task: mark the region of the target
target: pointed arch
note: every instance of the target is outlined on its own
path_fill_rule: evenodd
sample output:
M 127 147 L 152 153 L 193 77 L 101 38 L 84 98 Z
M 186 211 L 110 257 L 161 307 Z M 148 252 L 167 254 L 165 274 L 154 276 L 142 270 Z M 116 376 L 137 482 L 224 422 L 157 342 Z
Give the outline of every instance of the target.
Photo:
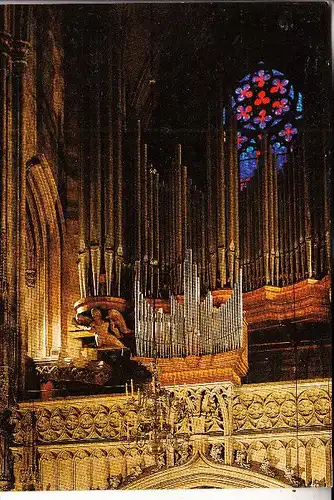
M 245 469 L 237 467 L 224 465 L 212 462 L 205 457 L 202 453 L 198 452 L 186 464 L 159 472 L 151 475 L 140 478 L 120 489 L 128 490 L 165 489 L 188 489 L 208 487 L 219 488 L 250 488 L 254 487 L 271 488 L 286 488 L 290 486 L 274 478 Z
M 26 312 L 28 324 L 27 341 L 27 354 L 34 358 L 57 357 L 61 348 L 61 260 L 62 237 L 64 230 L 64 219 L 56 185 L 51 169 L 44 155 L 30 159 L 27 165 L 27 232 L 26 281 L 28 299 Z

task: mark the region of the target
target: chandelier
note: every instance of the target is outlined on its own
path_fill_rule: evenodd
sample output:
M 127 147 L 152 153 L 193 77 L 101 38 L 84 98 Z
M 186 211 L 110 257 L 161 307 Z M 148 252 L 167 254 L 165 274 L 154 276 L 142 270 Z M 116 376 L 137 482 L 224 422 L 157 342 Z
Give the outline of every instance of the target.
M 169 446 L 182 448 L 182 443 L 189 441 L 190 436 L 185 433 L 176 432 L 174 424 L 174 418 L 176 415 L 189 416 L 190 410 L 185 401 L 176 398 L 174 393 L 163 387 L 160 382 L 158 369 L 157 358 L 154 358 L 151 363 L 150 368 L 152 375 L 151 381 L 142 388 L 138 390 L 136 399 L 132 388 L 132 396 L 128 403 L 132 406 L 135 411 L 136 417 L 136 424 L 133 428 L 133 438 L 139 447 L 143 447 L 149 442 L 151 454 L 154 458 L 155 464 L 158 469 L 165 465 L 164 453 Z

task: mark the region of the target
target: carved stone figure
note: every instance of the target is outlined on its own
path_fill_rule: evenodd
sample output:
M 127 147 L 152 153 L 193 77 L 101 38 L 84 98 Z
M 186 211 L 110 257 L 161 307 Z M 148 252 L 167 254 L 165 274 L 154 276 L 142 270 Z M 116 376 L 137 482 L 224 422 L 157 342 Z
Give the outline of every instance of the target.
M 91 313 L 93 319 L 90 324 L 90 328 L 95 332 L 95 337 L 96 343 L 98 347 L 109 347 L 115 349 L 121 349 L 125 348 L 124 344 L 117 337 L 115 333 L 109 333 L 109 322 L 103 320 L 101 311 L 97 308 L 92 308 Z
M 156 465 L 154 469 L 155 470 L 159 470 L 164 467 L 165 467 L 166 463 L 165 457 L 164 453 L 161 453 L 156 456 Z
M 284 477 L 285 477 L 292 486 L 297 487 L 299 483 L 297 478 L 292 468 L 291 467 L 287 467 L 285 471 Z
M 188 458 L 189 460 L 191 450 L 189 444 L 185 441 L 184 441 L 178 446 L 177 451 L 179 455 L 179 456 L 176 462 L 176 465 L 181 465 L 187 462 Z
M 107 485 L 106 489 L 110 490 L 113 489 L 117 489 L 118 487 L 121 483 L 122 479 L 120 475 L 116 475 L 112 476 L 109 476 L 107 480 Z
M 210 456 L 213 460 L 217 462 L 224 463 L 224 450 L 223 446 L 217 444 L 213 444 L 210 451 Z
M 114 309 L 112 309 L 108 311 L 107 319 L 109 320 L 111 330 L 117 335 L 116 331 L 118 332 L 119 338 L 123 335 L 127 334 L 131 334 L 133 332 L 127 326 L 125 321 L 121 313 Z
M 139 465 L 135 465 L 132 469 L 130 473 L 127 477 L 126 479 L 129 481 L 135 480 L 135 479 L 143 473 L 142 469 Z
M 241 451 L 237 450 L 236 455 L 235 462 L 239 467 L 246 468 L 250 468 L 250 464 L 247 461 L 247 454 L 245 451 Z
M 264 457 L 263 461 L 260 467 L 260 470 L 267 475 L 273 477 L 275 474 L 271 467 L 271 465 L 267 457 Z

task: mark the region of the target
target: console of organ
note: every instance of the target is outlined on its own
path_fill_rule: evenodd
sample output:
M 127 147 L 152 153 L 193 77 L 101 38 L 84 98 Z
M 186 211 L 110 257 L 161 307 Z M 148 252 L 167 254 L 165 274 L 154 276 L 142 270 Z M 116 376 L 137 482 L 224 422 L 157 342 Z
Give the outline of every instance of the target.
M 184 275 L 183 284 L 183 303 L 179 302 L 177 297 L 172 295 L 170 301 L 170 313 L 166 313 L 160 308 L 154 309 L 140 291 L 140 261 L 136 262 L 135 295 L 135 332 L 137 357 L 152 357 L 156 356 L 161 358 L 182 357 L 193 355 L 207 355 L 231 351 L 242 347 L 243 318 L 242 305 L 242 276 L 240 271 L 238 282 L 234 284 L 232 296 L 226 302 L 219 307 L 213 307 L 213 295 L 209 291 L 204 298 L 200 298 L 200 281 L 197 271 L 197 266 L 193 261 L 192 250 L 187 249 L 183 267 Z

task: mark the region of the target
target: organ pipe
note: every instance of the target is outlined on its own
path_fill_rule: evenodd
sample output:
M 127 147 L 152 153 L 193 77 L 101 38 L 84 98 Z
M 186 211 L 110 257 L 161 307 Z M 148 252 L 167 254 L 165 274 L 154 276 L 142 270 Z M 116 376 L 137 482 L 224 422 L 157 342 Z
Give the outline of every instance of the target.
M 116 249 L 117 268 L 116 272 L 117 276 L 117 286 L 118 294 L 120 294 L 120 281 L 121 277 L 120 272 L 120 267 L 122 263 L 123 255 L 123 133 L 124 107 L 123 84 L 123 64 L 121 52 L 119 50 L 117 60 L 117 174 L 116 179 L 117 193 L 116 216 L 116 243 L 117 251 Z
M 275 272 L 274 274 L 275 278 L 275 285 L 279 286 L 280 259 L 279 246 L 279 213 L 278 208 L 279 206 L 278 181 L 277 162 L 277 158 L 275 154 L 273 164 L 273 195 L 274 201 L 273 205 L 274 223 L 274 240 L 275 262 Z
M 322 153 L 323 153 L 324 174 L 323 177 L 324 191 L 323 189 L 324 197 L 324 235 L 326 254 L 326 270 L 329 270 L 331 265 L 331 254 L 330 231 L 330 212 L 329 208 L 330 204 L 330 183 L 329 172 L 326 149 L 325 146 L 327 142 L 325 133 L 324 132 L 323 141 L 324 145 Z
M 225 133 L 221 118 L 219 121 L 219 140 L 218 145 L 219 149 L 218 172 L 218 177 L 217 182 L 218 186 L 217 199 L 217 220 L 218 224 L 217 231 L 218 255 L 218 265 L 221 288 L 225 285 L 227 280 L 226 273 L 226 232 L 225 209 L 225 156 L 224 152 L 225 146 Z M 220 116 L 222 116 L 221 112 Z
M 210 291 L 202 300 L 200 294 L 200 281 L 197 264 L 193 262 L 193 253 L 191 249 L 187 249 L 183 265 L 183 303 L 179 303 L 177 297 L 173 294 L 170 300 L 170 313 L 164 313 L 160 308 L 154 314 L 154 308 L 148 301 L 140 289 L 140 262 L 136 262 L 135 295 L 135 315 L 136 349 L 138 356 L 151 357 L 155 349 L 158 357 L 175 357 L 193 355 L 204 355 L 230 351 L 243 347 L 242 342 L 243 321 L 242 310 L 242 285 L 241 272 L 233 288 L 233 293 L 226 303 L 217 308 L 213 306 L 213 298 Z
M 107 56 L 107 68 L 109 77 L 106 86 L 106 122 L 107 124 L 105 134 L 105 211 L 104 215 L 105 233 L 105 249 L 107 249 L 114 252 L 115 246 L 114 242 L 115 234 L 114 220 L 115 216 L 114 203 L 114 154 L 113 150 L 114 146 L 113 135 L 114 128 L 113 123 L 113 111 L 112 106 L 113 90 L 112 48 L 110 45 Z M 109 266 L 110 276 L 112 273 L 112 266 Z M 107 282 L 107 287 L 110 286 Z
M 153 192 L 153 168 L 150 164 L 148 175 L 148 208 L 149 230 L 149 249 L 148 260 L 149 266 L 148 270 L 149 276 L 149 289 L 153 294 L 153 278 L 152 265 L 154 258 L 154 230 L 153 223 L 154 215 Z
M 90 111 L 90 149 L 89 153 L 90 161 L 90 241 L 96 244 L 100 243 L 101 237 L 101 163 L 100 110 L 100 86 L 99 75 L 100 71 L 99 56 L 96 50 L 95 40 L 94 39 L 92 50 L 92 62 L 91 60 L 92 71 L 94 75 L 93 86 L 91 96 L 98 96 L 91 102 Z
M 235 208 L 234 217 L 234 221 L 235 231 L 234 235 L 235 247 L 235 254 L 234 275 L 233 282 L 238 280 L 238 272 L 240 265 L 240 255 L 239 240 L 240 242 L 239 233 L 239 201 L 240 181 L 240 177 L 238 164 L 237 141 L 237 122 L 235 117 L 233 123 L 233 134 L 232 138 L 233 142 L 234 170 L 234 195 L 235 199 L 234 204 Z
M 160 238 L 159 233 L 160 229 L 159 214 L 159 174 L 155 171 L 153 174 L 153 214 L 154 220 L 153 218 L 154 238 L 154 259 L 158 265 L 159 263 L 159 255 L 160 251 L 159 248 Z M 157 265 L 156 278 L 156 290 L 159 290 L 160 286 L 160 269 Z
M 210 116 L 208 112 L 208 126 L 207 133 L 206 168 L 207 192 L 207 201 L 206 205 L 207 219 L 207 228 L 208 252 L 210 261 L 211 261 L 211 257 L 214 251 L 213 244 L 213 238 L 212 217 L 213 219 L 212 210 L 212 170 L 211 147 L 211 129 Z M 211 275 L 209 280 L 211 281 Z M 211 282 L 210 286 L 211 288 Z
M 270 262 L 269 266 L 270 270 L 270 284 L 274 286 L 275 280 L 275 240 L 276 220 L 274 214 L 274 207 L 275 199 L 274 195 L 273 174 L 273 159 L 272 150 L 270 146 L 268 149 L 268 214 L 268 220 L 269 242 L 269 256 Z
M 269 165 L 268 150 L 267 137 L 265 134 L 264 141 L 264 149 L 263 154 L 264 158 L 263 173 L 262 179 L 263 207 L 263 246 L 264 266 L 265 284 L 270 284 L 269 261 L 269 207 L 268 176 Z
M 229 183 L 229 191 L 228 189 L 229 197 L 228 211 L 229 217 L 229 224 L 228 228 L 229 232 L 228 243 L 228 257 L 229 279 L 232 286 L 233 283 L 234 271 L 235 249 L 235 183 L 234 166 L 235 168 L 234 159 L 234 150 L 233 137 L 234 131 L 232 125 L 229 132 L 229 177 L 228 175 Z
M 181 193 L 182 209 L 182 249 L 183 255 L 187 247 L 188 233 L 188 197 L 187 174 L 187 167 L 182 165 L 181 170 L 181 183 L 182 189 Z
M 283 194 L 282 198 L 283 216 L 284 225 L 283 229 L 284 241 L 284 280 L 283 284 L 288 284 L 289 282 L 290 265 L 289 256 L 289 208 L 288 197 L 289 195 L 288 190 L 288 186 L 289 182 L 287 172 L 288 172 L 287 167 L 283 173 Z
M 141 235 L 142 223 L 141 217 L 142 215 L 142 184 L 141 161 L 141 123 L 138 119 L 136 130 L 136 199 L 137 229 L 137 257 L 140 261 L 142 257 L 141 249 L 142 237 Z
M 182 266 L 182 199 L 181 201 L 182 193 L 181 171 L 182 167 L 182 151 L 181 146 L 182 145 L 178 144 L 177 149 L 177 159 L 175 171 L 175 187 L 176 201 L 175 199 L 176 207 L 176 250 L 177 272 L 177 289 L 181 292 Z

